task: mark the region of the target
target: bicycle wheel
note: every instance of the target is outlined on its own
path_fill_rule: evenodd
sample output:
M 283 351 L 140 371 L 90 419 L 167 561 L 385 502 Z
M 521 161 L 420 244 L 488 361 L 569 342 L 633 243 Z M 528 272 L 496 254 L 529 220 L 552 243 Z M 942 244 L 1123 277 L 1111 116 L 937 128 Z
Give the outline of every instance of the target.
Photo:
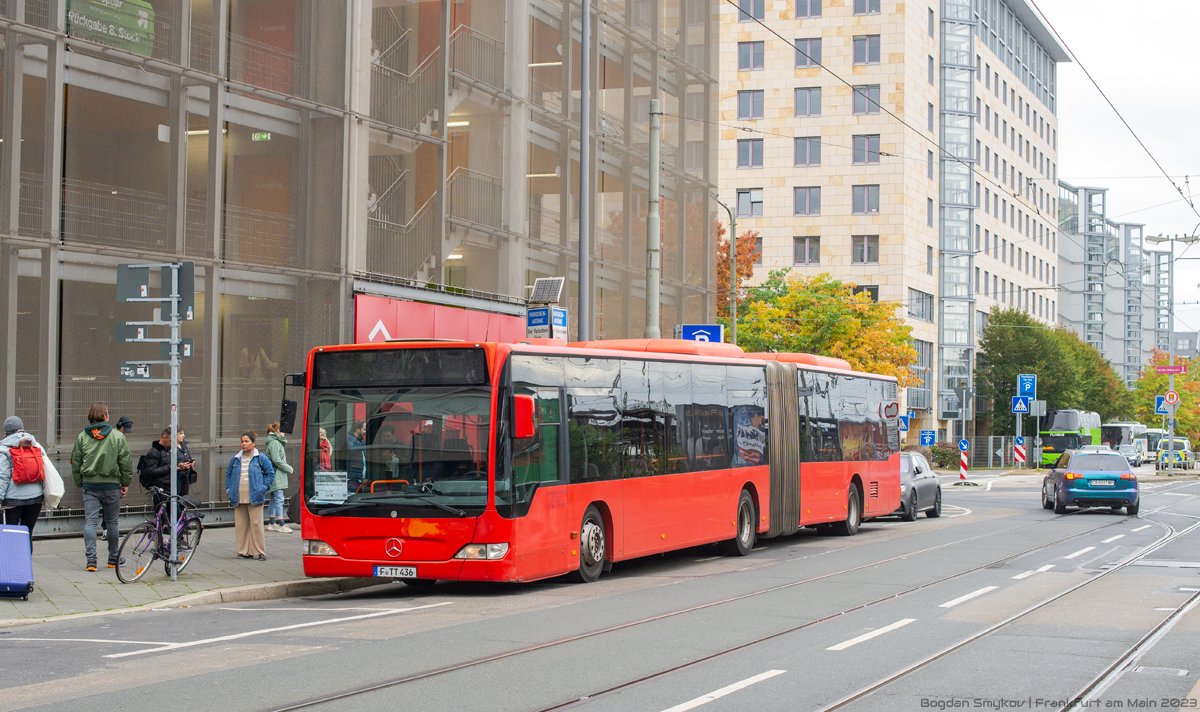
M 136 527 L 127 534 L 122 541 L 118 553 L 118 564 L 116 568 L 117 577 L 123 583 L 132 583 L 140 579 L 150 567 L 157 555 L 159 531 L 149 522 L 144 522 Z
M 178 555 L 179 559 L 177 573 L 182 572 L 186 567 L 195 553 L 199 545 L 203 529 L 200 519 L 196 517 L 189 517 L 183 521 L 178 534 Z

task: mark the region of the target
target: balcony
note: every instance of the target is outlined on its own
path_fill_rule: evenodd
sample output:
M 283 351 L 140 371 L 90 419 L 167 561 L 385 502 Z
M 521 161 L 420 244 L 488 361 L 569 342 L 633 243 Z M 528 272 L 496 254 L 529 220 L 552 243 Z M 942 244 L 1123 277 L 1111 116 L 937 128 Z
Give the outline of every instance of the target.
M 423 268 L 430 259 L 439 255 L 440 237 L 439 213 L 436 194 L 429 197 L 408 222 L 400 223 L 382 216 L 368 216 L 366 272 L 406 279 L 416 279 Z
M 449 211 L 451 218 L 467 222 L 475 226 L 497 230 L 502 229 L 503 214 L 501 181 L 497 178 L 459 167 L 452 172 L 447 181 L 450 196 Z
M 450 40 L 450 64 L 451 70 L 493 89 L 501 91 L 505 89 L 505 60 L 503 43 L 467 26 L 459 26 L 452 34 Z

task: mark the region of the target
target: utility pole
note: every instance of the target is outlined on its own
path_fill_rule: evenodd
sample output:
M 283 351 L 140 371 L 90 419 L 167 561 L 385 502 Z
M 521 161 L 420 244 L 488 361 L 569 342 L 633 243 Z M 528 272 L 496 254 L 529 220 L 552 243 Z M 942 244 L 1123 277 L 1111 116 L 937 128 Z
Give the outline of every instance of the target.
M 649 204 L 647 220 L 646 320 L 644 336 L 648 339 L 657 339 L 661 336 L 660 325 L 661 264 L 660 161 L 661 144 L 660 131 L 660 101 L 653 98 L 650 102 L 649 169 Z
M 729 276 L 729 294 L 730 344 L 737 346 L 737 312 L 736 289 L 737 256 L 736 225 L 736 212 L 714 195 L 714 199 L 727 213 L 729 217 L 730 227 L 729 256 L 730 263 Z
M 590 94 L 591 0 L 582 0 L 581 25 L 580 97 L 579 202 L 579 248 L 578 271 L 578 320 L 577 341 L 590 341 L 590 299 L 591 295 L 590 276 L 590 115 L 591 107 Z
M 1169 356 L 1168 365 L 1174 367 L 1174 351 L 1175 347 L 1174 330 L 1174 241 L 1172 239 L 1168 269 L 1168 318 L 1169 322 L 1168 329 L 1169 340 L 1168 349 Z M 1168 476 L 1173 478 L 1174 470 L 1174 461 L 1175 443 L 1174 438 L 1177 406 L 1169 406 L 1170 411 L 1168 436 L 1169 440 L 1168 459 Z M 1174 372 L 1168 374 L 1168 391 L 1174 391 Z

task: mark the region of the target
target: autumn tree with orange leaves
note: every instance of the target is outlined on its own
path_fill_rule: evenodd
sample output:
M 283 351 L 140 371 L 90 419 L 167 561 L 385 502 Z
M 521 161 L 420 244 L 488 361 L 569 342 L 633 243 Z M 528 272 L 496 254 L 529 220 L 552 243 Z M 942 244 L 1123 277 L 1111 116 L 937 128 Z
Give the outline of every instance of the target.
M 717 317 L 728 320 L 729 315 L 729 285 L 730 261 L 729 257 L 730 247 L 725 226 L 718 222 L 717 229 Z M 739 312 L 748 295 L 742 284 L 753 275 L 754 265 L 758 258 L 757 240 L 759 233 L 755 231 L 746 231 L 737 240 L 737 272 L 736 283 Z

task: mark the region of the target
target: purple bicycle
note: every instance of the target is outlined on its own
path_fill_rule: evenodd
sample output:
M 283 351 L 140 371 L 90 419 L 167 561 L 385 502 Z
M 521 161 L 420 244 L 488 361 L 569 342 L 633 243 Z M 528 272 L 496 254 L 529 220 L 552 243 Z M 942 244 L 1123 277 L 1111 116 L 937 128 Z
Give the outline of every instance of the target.
M 151 487 L 150 492 L 167 497 L 158 507 L 151 518 L 135 527 L 122 539 L 118 554 L 117 577 L 123 583 L 132 583 L 140 579 L 157 558 L 164 562 L 164 569 L 169 577 L 171 557 L 168 524 L 171 495 L 159 488 Z M 198 549 L 203 529 L 202 521 L 203 515 L 190 512 L 188 507 L 198 508 L 198 504 L 179 495 L 174 495 L 177 502 L 177 556 L 178 572 L 182 572 Z

